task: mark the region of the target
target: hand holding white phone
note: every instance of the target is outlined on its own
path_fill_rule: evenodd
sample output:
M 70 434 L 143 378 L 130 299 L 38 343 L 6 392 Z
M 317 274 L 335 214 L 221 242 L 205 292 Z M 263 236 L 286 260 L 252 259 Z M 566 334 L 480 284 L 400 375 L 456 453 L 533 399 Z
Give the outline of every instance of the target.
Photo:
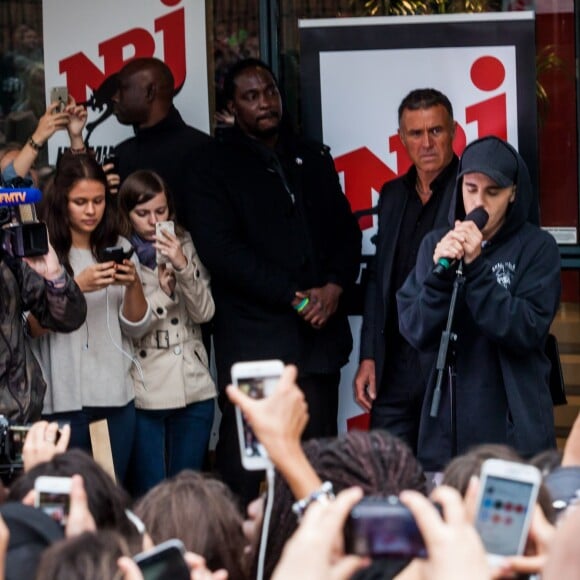
M 35 507 L 42 509 L 48 515 L 63 526 L 66 526 L 67 521 L 70 508 L 70 496 L 72 481 L 70 477 L 39 476 L 35 480 L 34 488 L 35 490 Z
M 271 394 L 277 385 L 284 368 L 283 362 L 279 360 L 242 362 L 234 364 L 231 372 L 233 385 L 249 396 L 255 398 L 262 398 Z M 242 465 L 248 470 L 261 470 L 266 469 L 272 465 L 265 448 L 259 441 L 238 407 L 235 410 Z
M 169 220 L 170 221 L 160 221 L 156 223 L 156 238 L 159 239 L 163 236 L 162 232 L 164 231 L 168 232 L 173 235 L 175 235 L 175 229 L 174 222 Z M 170 260 L 169 257 L 164 255 L 158 250 L 156 252 L 156 264 L 165 264 L 171 261 Z
M 541 480 L 539 469 L 527 464 L 494 459 L 484 461 L 481 471 L 475 527 L 480 535 L 492 567 L 500 566 L 503 558 L 522 554 L 524 550 Z

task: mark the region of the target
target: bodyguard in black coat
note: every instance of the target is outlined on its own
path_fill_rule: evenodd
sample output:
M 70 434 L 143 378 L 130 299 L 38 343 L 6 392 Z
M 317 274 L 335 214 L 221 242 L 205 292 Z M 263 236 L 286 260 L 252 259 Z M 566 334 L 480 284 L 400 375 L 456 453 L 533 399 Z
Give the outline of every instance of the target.
M 212 274 L 212 290 L 216 304 L 214 341 L 219 385 L 222 390 L 230 381 L 230 366 L 237 361 L 276 358 L 298 365 L 300 384 L 308 400 L 310 417 L 306 436 L 336 435 L 339 371 L 348 359 L 353 344 L 343 302 L 345 293 L 355 282 L 359 270 L 361 233 L 341 188 L 328 148 L 280 131 L 282 105 L 276 82 L 267 65 L 252 59 L 237 63 L 229 74 L 226 89 L 236 121 L 235 127 L 225 133 L 223 140 L 208 146 L 197 167 L 198 181 L 184 216 L 201 258 Z M 225 403 L 217 453 L 218 465 L 229 484 L 243 494 L 236 469 L 229 478 L 224 471 L 239 455 L 231 405 Z

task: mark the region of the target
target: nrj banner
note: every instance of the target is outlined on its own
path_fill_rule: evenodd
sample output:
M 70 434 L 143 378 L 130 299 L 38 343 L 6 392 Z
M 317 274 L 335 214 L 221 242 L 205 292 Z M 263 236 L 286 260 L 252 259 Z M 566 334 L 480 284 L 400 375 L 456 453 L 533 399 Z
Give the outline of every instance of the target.
M 52 86 L 65 86 L 78 103 L 84 103 L 88 109 L 87 137 L 101 159 L 114 145 L 133 134 L 130 127 L 120 125 L 112 113 L 112 96 L 114 88 L 111 78 L 125 63 L 135 57 L 157 57 L 168 64 L 175 78 L 175 103 L 186 122 L 209 133 L 209 121 L 205 13 L 205 3 L 201 0 L 103 0 L 96 2 L 89 0 L 43 0 L 43 25 L 46 91 L 47 103 Z M 51 162 L 55 161 L 58 148 L 68 145 L 66 133 L 59 133 L 49 140 L 49 157 Z
M 339 428 L 363 425 L 365 420 L 353 399 L 352 383 L 358 366 L 361 301 L 364 293 L 365 267 L 374 252 L 373 237 L 376 233 L 376 220 L 370 209 L 376 206 L 380 189 L 385 182 L 403 174 L 409 169 L 410 161 L 398 136 L 398 107 L 405 95 L 415 88 L 436 88 L 448 96 L 453 106 L 458 129 L 454 143 L 455 152 L 460 155 L 468 142 L 483 136 L 493 134 L 506 139 L 519 150 L 529 166 L 533 182 L 537 185 L 537 131 L 535 85 L 535 33 L 533 12 L 314 20 L 300 20 L 302 109 L 305 134 L 329 144 L 346 195 L 354 211 L 358 213 L 363 236 L 363 256 L 359 288 L 351 322 L 355 345 L 349 362 L 342 374 Z

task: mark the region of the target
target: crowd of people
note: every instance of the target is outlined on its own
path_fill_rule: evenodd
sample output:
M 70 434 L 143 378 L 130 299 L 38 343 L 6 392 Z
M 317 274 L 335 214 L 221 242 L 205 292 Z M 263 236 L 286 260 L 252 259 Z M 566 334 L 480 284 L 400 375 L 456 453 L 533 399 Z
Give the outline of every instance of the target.
M 565 579 L 577 554 L 569 547 L 580 521 L 573 505 L 580 485 L 580 420 L 576 422 L 562 458 L 556 455 L 546 340 L 560 300 L 560 263 L 556 241 L 538 227 L 538 202 L 524 160 L 510 144 L 493 136 L 473 141 L 459 157 L 453 152 L 453 105 L 436 89 L 416 89 L 404 97 L 398 112 L 399 136 L 413 163 L 407 174 L 384 185 L 379 199 L 377 247 L 366 290 L 355 399 L 371 416 L 371 431 L 337 435 L 339 371 L 353 353 L 348 307 L 359 272 L 361 231 L 343 193 L 328 147 L 295 135 L 286 122 L 278 83 L 270 67 L 253 57 L 234 63 L 224 80 L 224 93 L 234 124 L 214 139 L 187 125 L 173 103 L 174 76 L 163 62 L 154 58 L 137 58 L 119 70 L 114 112 L 119 122 L 134 127 L 135 135 L 116 147 L 116 162 L 101 166 L 82 139 L 88 113 L 71 98 L 62 112 L 51 103 L 22 148 L 6 152 L 0 161 L 4 183 L 39 184 L 33 168 L 40 152 L 55 131 L 68 131 L 70 146 L 59 158 L 36 211 L 49 232 L 46 255 L 21 257 L 3 241 L 1 260 L 0 412 L 16 424 L 33 423 L 23 446 L 23 473 L 11 483 L 1 512 L 0 553 L 7 578 L 140 578 L 131 556 L 174 537 L 183 542 L 191 578 L 475 578 L 503 578 L 525 573 Z M 524 554 L 505 558 L 500 567 L 491 569 L 473 523 L 478 471 L 488 456 L 541 464 L 545 476 Z M 344 552 L 343 529 L 349 511 L 364 496 L 398 496 L 415 518 L 427 548 L 427 558 L 374 559 Z M 49 516 L 37 523 L 42 539 L 15 540 L 16 525 L 32 528 L 36 479 L 42 475 L 73 478 L 67 524 L 55 528 Z M 233 362 L 281 358 L 287 366 L 273 394 L 258 402 L 230 386 Z M 241 467 L 235 409 L 239 406 L 275 466 L 277 477 L 268 476 L 267 501 L 261 496 L 266 474 Z M 113 473 L 92 459 L 98 441 L 92 426 L 104 420 Z M 216 402 L 222 414 L 214 462 L 207 457 Z M 210 372 L 209 348 L 215 355 L 217 375 Z

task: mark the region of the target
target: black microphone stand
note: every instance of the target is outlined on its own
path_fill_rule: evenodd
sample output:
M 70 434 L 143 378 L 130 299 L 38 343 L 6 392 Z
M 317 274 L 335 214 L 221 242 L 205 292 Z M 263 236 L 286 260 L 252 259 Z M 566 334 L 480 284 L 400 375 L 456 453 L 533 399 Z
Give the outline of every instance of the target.
M 449 367 L 448 375 L 451 399 L 452 430 L 453 446 L 453 455 L 456 455 L 456 432 L 455 409 L 455 374 L 450 366 L 449 355 L 449 350 L 450 344 L 457 342 L 457 335 L 452 332 L 452 327 L 458 293 L 459 289 L 463 283 L 463 260 L 459 260 L 452 291 L 446 327 L 442 333 L 440 343 L 437 359 L 436 366 L 438 373 L 430 411 L 430 417 L 436 418 L 439 411 L 442 389 L 442 385 L 445 369 Z

